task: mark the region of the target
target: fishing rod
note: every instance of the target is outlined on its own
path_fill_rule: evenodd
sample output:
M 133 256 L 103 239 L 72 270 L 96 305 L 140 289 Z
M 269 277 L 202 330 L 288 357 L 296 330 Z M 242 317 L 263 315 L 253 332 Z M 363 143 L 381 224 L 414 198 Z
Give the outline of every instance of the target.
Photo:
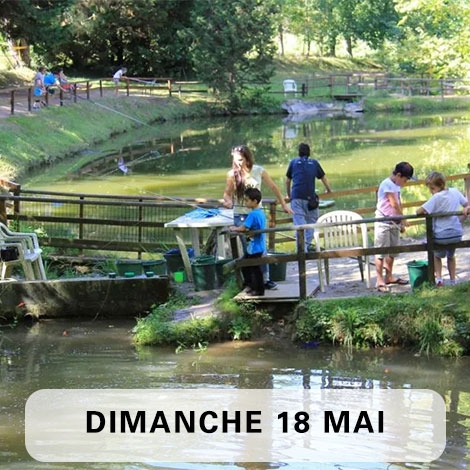
M 147 194 L 153 196 L 164 199 L 167 199 L 174 202 L 178 202 L 193 208 L 198 209 L 210 213 L 210 210 L 200 206 L 196 203 L 192 203 L 181 198 L 174 197 L 161 195 L 159 194 L 153 193 L 149 191 L 142 190 L 141 193 Z M 233 216 L 228 215 L 224 214 L 219 211 L 217 215 L 224 217 L 228 219 L 233 220 Z M 292 240 L 297 240 L 297 238 L 282 232 L 283 237 L 284 236 Z M 273 232 L 280 234 L 281 232 Z
M 104 105 L 93 100 L 84 98 L 78 95 L 76 95 L 78 98 L 84 101 L 89 102 L 93 104 L 102 108 L 120 115 L 126 118 L 145 126 L 152 128 L 152 126 L 151 126 L 145 122 L 135 118 L 131 116 Z

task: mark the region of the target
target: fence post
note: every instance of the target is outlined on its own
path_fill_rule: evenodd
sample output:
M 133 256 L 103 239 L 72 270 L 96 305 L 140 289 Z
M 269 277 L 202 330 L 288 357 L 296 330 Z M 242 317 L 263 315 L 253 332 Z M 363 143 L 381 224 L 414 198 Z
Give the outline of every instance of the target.
M 307 296 L 307 285 L 306 270 L 305 247 L 305 234 L 304 229 L 297 229 L 297 248 L 298 262 L 299 284 L 299 295 L 300 299 L 305 299 Z
M 268 224 L 269 228 L 272 228 L 276 226 L 276 202 L 271 202 L 269 206 L 269 213 Z M 273 232 L 269 232 L 268 239 L 268 250 L 273 251 L 275 251 L 275 233 Z
M 126 95 L 129 96 L 130 96 L 130 81 L 127 77 L 126 79 Z
M 141 223 L 143 220 L 143 208 L 140 204 L 138 211 L 138 219 L 139 223 L 138 228 L 138 239 L 139 245 L 141 244 L 142 240 L 142 227 Z M 142 252 L 140 251 L 138 251 L 138 259 L 141 259 L 142 257 Z M 143 203 L 143 199 L 139 199 L 139 203 Z
M 28 111 L 31 112 L 32 108 L 32 87 L 29 87 L 28 90 Z
M 99 83 L 100 97 L 103 97 L 103 86 L 102 81 L 100 78 Z
M 82 222 L 84 215 L 84 204 L 80 203 L 79 206 L 79 215 L 80 219 L 79 226 L 79 240 L 82 240 L 83 238 L 83 222 Z M 84 196 L 80 196 L 80 201 L 84 201 Z M 84 250 L 80 249 L 79 249 L 79 253 L 82 254 Z
M 11 104 L 11 112 L 10 110 L 11 115 L 14 115 L 14 102 L 15 104 L 14 95 L 15 90 L 12 90 L 11 93 L 10 106 Z
M 87 100 L 90 100 L 90 83 L 87 79 L 86 86 L 86 90 Z
M 432 286 L 435 282 L 434 267 L 434 252 L 433 229 L 433 219 L 432 215 L 426 215 L 426 242 L 428 262 L 428 279 Z
M 171 79 L 168 79 L 167 81 L 167 85 L 169 93 L 170 98 L 172 95 L 172 83 Z

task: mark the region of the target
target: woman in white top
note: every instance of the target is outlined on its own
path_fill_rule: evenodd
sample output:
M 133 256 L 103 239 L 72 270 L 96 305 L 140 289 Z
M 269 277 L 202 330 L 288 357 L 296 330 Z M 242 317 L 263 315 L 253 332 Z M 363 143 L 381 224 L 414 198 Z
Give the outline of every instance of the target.
M 232 148 L 232 168 L 227 174 L 226 184 L 223 197 L 224 201 L 223 206 L 234 209 L 234 217 L 241 216 L 249 212 L 244 203 L 244 190 L 249 187 L 254 187 L 261 190 L 261 184 L 264 183 L 273 191 L 285 212 L 291 215 L 294 213 L 284 199 L 279 189 L 267 172 L 264 168 L 254 163 L 254 158 L 250 149 L 244 145 Z
M 237 226 L 242 225 L 249 211 L 244 202 L 244 190 L 249 187 L 254 187 L 261 190 L 261 183 L 266 184 L 276 196 L 282 207 L 285 212 L 291 215 L 294 213 L 284 199 L 279 189 L 267 172 L 264 168 L 254 163 L 254 158 L 250 149 L 246 145 L 243 145 L 232 148 L 232 169 L 228 171 L 223 199 L 223 206 L 229 208 L 233 208 L 234 214 L 234 224 Z M 273 281 L 269 280 L 269 273 L 268 264 L 262 266 L 265 283 L 265 289 L 274 289 L 278 286 Z

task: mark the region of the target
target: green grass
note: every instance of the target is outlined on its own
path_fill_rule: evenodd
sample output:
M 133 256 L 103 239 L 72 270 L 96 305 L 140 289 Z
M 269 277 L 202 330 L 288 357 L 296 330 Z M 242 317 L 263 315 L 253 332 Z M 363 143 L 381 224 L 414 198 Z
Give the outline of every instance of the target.
M 463 283 L 453 287 L 437 288 L 424 288 L 416 292 L 391 296 L 370 296 L 346 299 L 320 300 L 308 300 L 298 305 L 296 312 L 295 339 L 302 344 L 319 343 L 339 344 L 344 346 L 361 348 L 391 346 L 402 346 L 424 354 L 432 354 L 448 356 L 459 356 L 463 354 L 470 354 L 470 307 L 468 303 L 468 296 L 470 292 L 470 283 Z

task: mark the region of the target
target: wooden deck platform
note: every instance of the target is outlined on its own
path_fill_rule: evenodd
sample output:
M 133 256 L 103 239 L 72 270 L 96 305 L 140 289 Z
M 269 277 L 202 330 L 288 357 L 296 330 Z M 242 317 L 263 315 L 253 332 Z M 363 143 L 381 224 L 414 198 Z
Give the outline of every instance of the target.
M 266 290 L 264 296 L 249 296 L 241 292 L 233 298 L 238 302 L 256 302 L 260 303 L 285 302 L 299 302 L 300 298 L 299 289 L 299 284 L 297 280 L 289 280 L 277 282 L 278 288 L 274 290 Z M 308 297 L 313 297 L 319 292 L 320 288 L 316 278 L 307 280 L 307 293 Z

